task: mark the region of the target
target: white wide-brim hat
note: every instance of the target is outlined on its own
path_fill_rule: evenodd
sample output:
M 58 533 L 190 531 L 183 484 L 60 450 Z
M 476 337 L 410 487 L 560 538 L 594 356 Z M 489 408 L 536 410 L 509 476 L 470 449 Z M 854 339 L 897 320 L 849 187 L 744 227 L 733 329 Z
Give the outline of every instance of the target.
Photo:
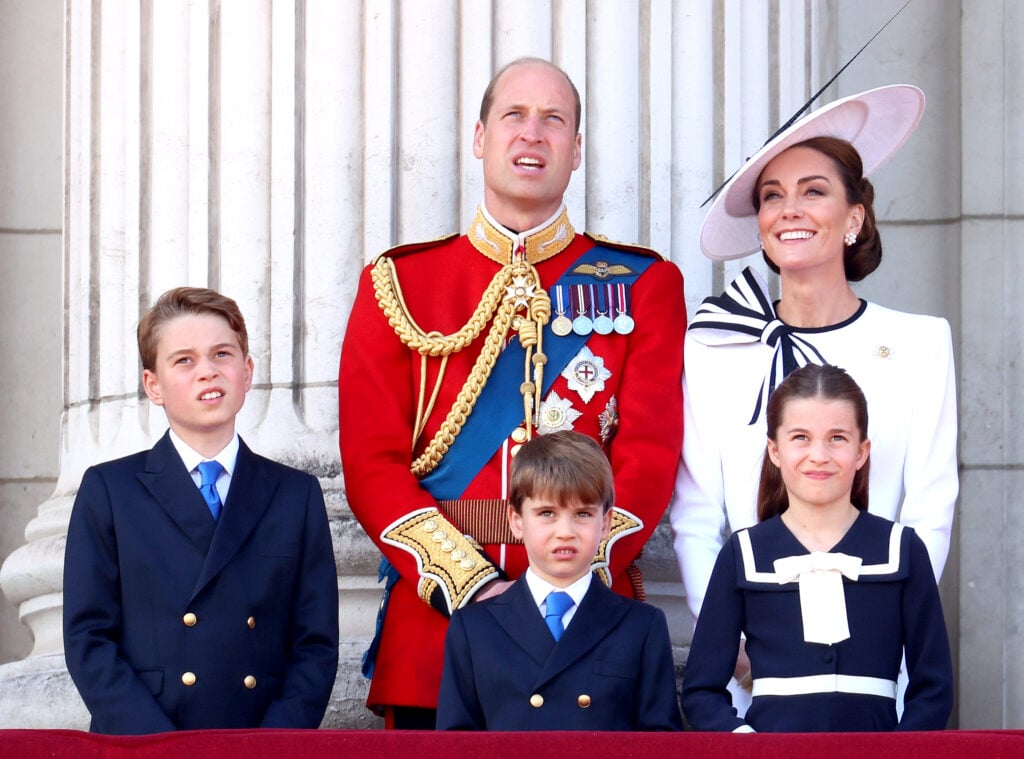
M 772 139 L 742 166 L 715 198 L 701 226 L 700 244 L 705 256 L 715 260 L 732 260 L 760 251 L 757 222 L 752 196 L 755 184 L 764 168 L 773 158 L 792 146 L 814 137 L 829 136 L 848 140 L 859 151 L 865 176 L 870 175 L 904 144 L 919 123 L 925 108 L 924 92 L 912 85 L 896 84 L 870 90 L 835 101 L 806 116 Z

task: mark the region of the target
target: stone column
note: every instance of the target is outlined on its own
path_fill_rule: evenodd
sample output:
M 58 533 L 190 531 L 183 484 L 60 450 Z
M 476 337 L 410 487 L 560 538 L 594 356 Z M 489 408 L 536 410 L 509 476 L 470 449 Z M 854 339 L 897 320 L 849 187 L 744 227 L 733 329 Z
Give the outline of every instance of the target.
M 959 121 L 963 161 L 949 160 L 947 167 L 962 174 L 956 188 L 961 193 L 962 221 L 952 242 L 960 244 L 959 293 L 964 306 L 960 365 L 962 485 L 960 527 L 962 562 L 960 585 L 961 644 L 959 661 L 961 728 L 1024 728 L 1024 510 L 1021 503 L 1024 487 L 1024 435 L 1021 428 L 1024 404 L 1024 344 L 1024 271 L 1020 244 L 1024 231 L 1024 59 L 1019 43 L 1024 30 L 1024 8 L 1008 0 L 980 5 L 964 4 L 961 37 L 961 109 Z
M 247 318 L 256 370 L 254 385 L 239 419 L 239 432 L 256 451 L 317 474 L 324 486 L 346 592 L 342 594 L 343 665 L 326 725 L 369 724 L 363 704 L 365 686 L 355 666 L 371 630 L 376 601 L 371 546 L 359 535 L 344 502 L 337 451 L 335 379 L 341 335 L 364 255 L 360 238 L 358 123 L 340 133 L 331 129 L 349 116 L 360 83 L 359 7 L 349 4 L 232 0 L 186 3 L 111 1 L 93 3 L 69 1 L 67 6 L 65 164 L 65 404 L 58 485 L 26 530 L 27 543 L 6 559 L 0 581 L 36 640 L 29 658 L 0 668 L 0 727 L 88 727 L 88 716 L 64 668 L 61 636 L 63 547 L 71 505 L 83 471 L 88 465 L 150 446 L 166 429 L 166 417 L 141 394 L 134 332 L 139 316 L 164 289 L 183 284 L 212 286 L 237 299 Z M 356 44 L 338 45 L 338 34 L 347 34 Z
M 63 395 L 61 378 L 62 274 L 62 78 L 63 12 L 58 2 L 42 6 L 32 0 L 1 0 L 0 7 L 0 122 L 0 248 L 0 353 L 5 359 L 0 379 L 0 561 L 25 542 L 25 526 L 54 488 L 58 470 L 58 446 Z M 0 663 L 26 656 L 33 643 L 29 631 L 19 620 L 18 608 L 0 597 Z

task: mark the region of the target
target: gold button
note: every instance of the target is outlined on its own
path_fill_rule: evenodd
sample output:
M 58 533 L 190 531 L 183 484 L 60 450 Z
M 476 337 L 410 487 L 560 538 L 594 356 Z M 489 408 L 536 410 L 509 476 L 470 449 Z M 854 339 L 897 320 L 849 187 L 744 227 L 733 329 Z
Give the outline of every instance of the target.
M 445 530 L 438 529 L 431 534 L 432 540 L 437 543 L 441 543 L 448 538 Z
M 182 683 L 186 686 L 191 686 L 195 684 L 197 679 L 195 674 L 191 672 L 185 672 L 181 677 Z
M 466 558 L 461 560 L 459 564 L 462 569 L 467 570 L 471 570 L 475 568 L 476 562 L 470 558 Z
M 527 437 L 527 433 L 524 427 L 518 427 L 512 432 L 511 439 L 516 443 L 522 443 L 526 442 Z
M 543 697 L 539 694 L 533 694 L 530 698 L 530 705 L 536 708 L 543 706 L 544 701 Z
M 431 532 L 435 531 L 439 527 L 436 521 L 432 519 L 427 519 L 422 525 L 422 529 L 427 532 Z
M 443 552 L 453 552 L 456 547 L 456 543 L 450 539 L 446 539 L 441 543 L 440 547 Z
M 591 705 L 592 701 L 590 696 L 586 694 L 581 694 L 577 700 L 579 706 L 584 709 L 588 708 Z
M 194 626 L 197 622 L 197 618 L 195 614 L 191 612 L 185 614 L 182 618 L 184 625 L 189 627 Z
M 253 675 L 248 675 L 243 679 L 244 686 L 248 689 L 254 689 L 256 686 L 256 679 Z
M 249 616 L 246 623 L 249 628 L 250 629 L 254 629 L 255 625 L 255 620 L 254 616 Z
M 510 454 L 513 458 L 514 457 L 518 454 L 519 450 L 523 447 L 519 444 L 515 444 L 510 450 Z

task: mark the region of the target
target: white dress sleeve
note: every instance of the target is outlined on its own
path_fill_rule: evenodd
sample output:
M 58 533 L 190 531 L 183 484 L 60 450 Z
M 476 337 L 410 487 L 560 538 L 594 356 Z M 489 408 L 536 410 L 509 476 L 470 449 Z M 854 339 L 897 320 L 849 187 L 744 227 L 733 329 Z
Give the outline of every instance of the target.
M 948 555 L 954 510 L 959 488 L 957 456 L 957 416 L 954 366 L 950 328 L 944 319 L 930 318 L 925 321 L 920 338 L 922 349 L 921 359 L 914 368 L 916 372 L 913 417 L 904 466 L 904 496 L 897 521 L 913 528 L 926 546 L 937 582 L 941 576 Z
M 695 413 L 684 373 L 683 385 L 684 401 L 684 431 L 683 450 L 677 475 L 674 495 L 670 512 L 670 520 L 674 535 L 674 548 L 685 588 L 688 605 L 695 619 L 699 613 L 715 562 L 723 544 L 727 520 L 720 453 L 717 445 L 713 444 L 714 430 L 702 429 L 701 414 Z

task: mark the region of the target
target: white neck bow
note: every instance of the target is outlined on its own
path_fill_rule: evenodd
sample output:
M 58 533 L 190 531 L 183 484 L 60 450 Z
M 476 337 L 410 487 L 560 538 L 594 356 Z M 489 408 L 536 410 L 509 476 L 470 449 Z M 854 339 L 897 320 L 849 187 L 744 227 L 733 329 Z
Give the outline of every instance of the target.
M 861 570 L 862 558 L 845 554 L 816 551 L 808 554 L 775 559 L 774 566 L 779 585 L 798 581 L 804 637 L 806 642 L 830 645 L 850 638 L 842 576 L 856 582 Z

